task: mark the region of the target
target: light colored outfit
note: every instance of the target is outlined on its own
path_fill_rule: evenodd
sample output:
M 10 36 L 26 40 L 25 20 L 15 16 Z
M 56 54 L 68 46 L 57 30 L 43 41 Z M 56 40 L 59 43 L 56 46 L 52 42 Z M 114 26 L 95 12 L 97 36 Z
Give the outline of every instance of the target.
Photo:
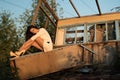
M 31 40 L 33 40 L 33 41 L 37 38 L 39 37 L 43 39 L 44 43 L 43 41 L 43 46 L 44 52 L 45 52 L 53 50 L 53 44 L 51 38 L 49 34 L 44 28 L 40 28 L 39 31 L 40 32 L 37 32 L 33 37 L 32 35 Z M 10 54 L 12 56 L 19 57 L 20 55 L 25 53 L 25 50 L 23 50 L 22 53 L 18 51 L 19 52 L 15 52 L 15 53 L 11 51 Z
M 50 51 L 53 50 L 53 44 L 51 38 L 49 34 L 44 28 L 40 28 L 38 33 L 36 34 L 39 36 L 44 40 L 43 46 L 44 52 Z

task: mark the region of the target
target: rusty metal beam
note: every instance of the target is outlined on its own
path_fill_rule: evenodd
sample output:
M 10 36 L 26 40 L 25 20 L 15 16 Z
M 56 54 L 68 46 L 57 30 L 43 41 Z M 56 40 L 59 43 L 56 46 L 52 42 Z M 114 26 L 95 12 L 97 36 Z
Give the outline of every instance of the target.
M 38 3 L 33 14 L 33 16 L 32 20 L 31 25 L 35 25 L 35 20 L 37 19 L 39 8 L 41 4 L 41 0 L 38 0 Z
M 56 15 L 54 11 L 49 5 L 46 1 L 47 0 L 42 0 L 45 5 L 46 8 L 47 6 L 47 8 L 50 12 L 52 15 L 56 20 L 57 22 L 59 19 L 57 15 Z
M 100 16 L 102 14 L 101 11 L 98 1 L 99 0 L 95 0 L 96 2 L 99 13 Z
M 80 15 L 76 8 L 75 7 L 72 1 L 73 0 L 69 0 L 69 1 L 74 9 L 78 16 L 79 18 L 80 16 Z
M 44 27 L 46 29 L 48 25 L 49 19 L 47 17 L 46 20 Z
M 92 53 L 94 54 L 98 54 L 96 52 L 90 49 L 82 44 L 80 44 L 80 46 Z
M 41 76 L 47 74 L 59 71 L 65 69 L 66 69 L 80 65 L 82 66 L 85 65 L 80 63 L 82 62 L 80 58 L 81 58 L 81 57 L 77 55 L 81 55 L 82 52 L 81 51 L 83 50 L 79 49 L 80 48 L 76 45 L 73 46 L 67 46 L 63 48 L 58 49 L 44 53 L 45 52 L 40 52 L 36 54 L 25 55 L 20 57 L 11 59 L 11 62 L 15 61 L 17 69 L 18 69 L 18 75 L 20 79 L 21 80 L 27 80 L 31 78 L 33 78 L 37 76 Z M 76 61 L 77 59 L 77 63 Z
M 40 8 L 47 17 L 51 22 L 54 26 L 55 28 L 56 26 L 56 24 L 54 22 L 45 11 L 40 5 Z

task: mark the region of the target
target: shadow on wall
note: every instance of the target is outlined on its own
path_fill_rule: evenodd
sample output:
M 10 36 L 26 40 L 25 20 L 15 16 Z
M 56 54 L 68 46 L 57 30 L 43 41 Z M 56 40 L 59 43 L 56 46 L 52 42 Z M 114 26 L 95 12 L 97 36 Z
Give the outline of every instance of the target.
M 105 52 L 105 57 L 104 55 L 105 59 L 105 62 L 108 66 L 113 67 L 117 61 L 118 57 L 117 50 L 116 52 L 116 47 L 110 46 L 106 45 L 108 46 L 104 46 Z

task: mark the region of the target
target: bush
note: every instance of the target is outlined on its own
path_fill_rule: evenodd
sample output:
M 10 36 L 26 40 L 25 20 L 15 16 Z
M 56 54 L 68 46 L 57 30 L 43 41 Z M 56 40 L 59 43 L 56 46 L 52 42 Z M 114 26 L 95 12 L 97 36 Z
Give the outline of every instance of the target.
M 10 56 L 8 54 L 2 53 L 4 54 L 0 54 L 0 80 L 18 80 L 17 72 L 15 71 L 18 71 L 14 68 L 10 66 Z

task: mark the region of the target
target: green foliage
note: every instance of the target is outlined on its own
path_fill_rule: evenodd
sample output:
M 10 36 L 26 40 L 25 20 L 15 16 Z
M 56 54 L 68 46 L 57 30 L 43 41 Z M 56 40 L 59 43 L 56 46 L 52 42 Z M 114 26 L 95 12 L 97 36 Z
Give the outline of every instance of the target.
M 9 12 L 5 11 L 4 11 L 1 13 L 0 14 L 0 53 L 2 53 L 4 52 L 1 52 L 2 50 L 11 49 L 12 49 L 15 41 L 16 35 L 16 30 L 15 25 L 13 19 L 10 18 L 10 14 L 11 15 Z
M 8 52 L 1 54 L 0 55 L 0 80 L 18 80 L 18 78 L 17 74 L 16 69 L 12 68 L 10 65 L 9 55 L 5 53 L 7 53 Z
M 14 44 L 15 40 L 16 36 L 15 37 L 16 33 L 16 29 L 15 26 L 14 21 L 11 17 L 10 19 L 11 14 L 7 11 L 4 11 L 0 13 L 0 80 L 16 80 L 17 78 L 18 77 L 14 77 L 16 76 L 16 71 L 14 76 L 14 72 L 14 68 L 13 70 L 12 67 L 10 66 L 10 62 L 9 58 L 10 60 L 10 56 L 9 54 L 10 50 L 14 48 L 15 42 Z
M 112 7 L 111 11 L 120 12 L 120 6 L 118 6 L 113 8 Z

